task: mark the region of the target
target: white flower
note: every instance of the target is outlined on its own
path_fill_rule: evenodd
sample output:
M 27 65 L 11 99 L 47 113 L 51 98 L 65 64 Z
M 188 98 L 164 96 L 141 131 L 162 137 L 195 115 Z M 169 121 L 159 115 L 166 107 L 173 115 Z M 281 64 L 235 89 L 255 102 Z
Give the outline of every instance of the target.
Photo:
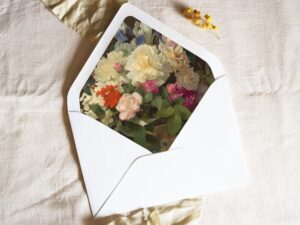
M 165 37 L 163 37 L 163 42 L 160 42 L 159 47 L 160 51 L 161 51 L 163 56 L 165 59 L 170 65 L 172 69 L 170 70 L 175 71 L 180 67 L 188 64 L 188 58 L 183 48 L 174 42 L 170 40 Z
M 89 107 L 89 105 L 93 104 L 97 104 L 101 106 L 102 107 L 104 107 L 104 100 L 102 96 L 98 96 L 96 93 L 97 91 L 93 90 L 95 89 L 90 88 L 91 95 L 89 95 L 85 93 L 82 94 L 80 98 L 80 102 L 81 102 L 85 111 L 88 111 Z
M 127 81 L 125 76 L 120 72 L 122 72 L 120 68 L 124 67 L 126 61 L 126 57 L 124 55 L 122 51 L 113 51 L 109 53 L 108 52 L 107 57 L 105 57 L 101 58 L 96 67 L 94 71 L 95 76 L 94 77 L 97 82 L 106 85 L 108 81 L 109 82 L 113 82 L 118 84 L 122 84 L 122 82 L 126 82 Z
M 101 122 L 106 125 L 110 125 L 113 121 L 113 113 L 110 109 L 106 109 L 108 110 L 105 110 L 105 114 L 103 120 L 102 118 Z
M 136 86 L 145 82 L 148 80 L 155 80 L 158 85 L 163 84 L 170 75 L 165 69 L 165 63 L 163 57 L 159 53 L 158 49 L 154 46 L 143 44 L 136 48 L 127 59 L 127 62 L 125 68 L 128 72 L 127 77 L 132 80 L 132 84 Z
M 118 103 L 116 107 L 116 109 L 120 112 L 119 116 L 120 120 L 129 120 L 135 117 L 136 113 L 140 111 L 140 106 L 142 103 L 142 97 L 139 93 L 135 92 L 131 94 L 126 93 L 124 94 L 123 94 Z
M 195 73 L 192 68 L 187 66 L 183 66 L 181 67 L 180 67 L 178 72 L 175 75 L 177 79 L 177 82 L 186 89 L 189 90 L 197 90 L 197 89 L 199 85 L 199 74 Z
M 91 95 L 89 95 L 85 93 L 82 94 L 80 98 L 80 101 L 83 107 L 82 109 L 84 113 L 85 114 L 90 116 L 93 118 L 98 119 L 98 116 L 90 109 L 90 105 L 97 104 L 103 108 L 105 108 L 104 105 L 104 100 L 102 96 L 99 96 L 97 95 L 95 90 L 91 88 L 90 89 Z

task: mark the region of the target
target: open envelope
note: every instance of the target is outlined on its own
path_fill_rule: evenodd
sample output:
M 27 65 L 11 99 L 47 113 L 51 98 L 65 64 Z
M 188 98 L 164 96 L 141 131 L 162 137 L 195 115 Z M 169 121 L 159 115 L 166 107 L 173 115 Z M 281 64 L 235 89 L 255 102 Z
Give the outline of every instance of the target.
M 101 39 L 69 91 L 68 98 L 68 111 L 77 150 L 93 216 L 101 217 L 117 213 L 123 213 L 139 208 L 157 205 L 181 199 L 240 186 L 248 182 L 248 178 L 237 121 L 227 80 L 222 66 L 218 59 L 206 50 L 193 43 L 183 36 L 139 9 L 129 4 L 124 4 L 115 17 Z M 211 85 L 174 141 L 168 151 L 153 154 L 145 148 L 139 145 L 94 119 L 82 113 L 79 98 L 82 89 L 122 23 L 128 17 L 134 17 L 148 26 L 174 41 L 206 62 L 210 67 L 215 80 Z

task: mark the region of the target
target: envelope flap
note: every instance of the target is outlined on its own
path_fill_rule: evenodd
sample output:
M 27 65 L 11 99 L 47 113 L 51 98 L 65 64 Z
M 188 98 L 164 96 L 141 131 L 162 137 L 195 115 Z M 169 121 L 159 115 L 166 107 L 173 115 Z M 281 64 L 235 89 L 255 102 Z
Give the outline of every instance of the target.
M 99 122 L 79 112 L 69 112 L 70 119 L 77 150 L 83 175 L 86 186 L 93 215 L 97 214 L 96 213 L 109 196 L 116 186 L 131 164 L 137 157 L 148 154 L 150 152 Z
M 124 212 L 141 207 L 146 207 L 168 202 L 178 199 L 190 197 L 230 188 L 248 183 L 248 173 L 246 167 L 236 119 L 227 81 L 225 76 L 216 80 L 211 86 L 195 111 L 183 129 L 180 135 L 174 143 L 169 151 L 141 157 L 134 162 L 115 190 L 100 211 L 98 216 L 103 216 L 117 212 Z

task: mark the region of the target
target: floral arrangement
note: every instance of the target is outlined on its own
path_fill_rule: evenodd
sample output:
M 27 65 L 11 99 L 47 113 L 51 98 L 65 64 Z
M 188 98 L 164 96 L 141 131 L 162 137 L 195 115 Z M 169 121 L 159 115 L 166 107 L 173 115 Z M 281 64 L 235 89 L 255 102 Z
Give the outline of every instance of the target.
M 122 24 L 104 55 L 100 60 L 81 92 L 80 98 L 81 108 L 83 113 L 99 121 L 152 152 L 158 152 L 168 150 L 170 146 L 184 125 L 214 79 L 211 70 L 205 62 L 166 37 L 157 32 L 146 25 L 132 18 L 127 18 Z

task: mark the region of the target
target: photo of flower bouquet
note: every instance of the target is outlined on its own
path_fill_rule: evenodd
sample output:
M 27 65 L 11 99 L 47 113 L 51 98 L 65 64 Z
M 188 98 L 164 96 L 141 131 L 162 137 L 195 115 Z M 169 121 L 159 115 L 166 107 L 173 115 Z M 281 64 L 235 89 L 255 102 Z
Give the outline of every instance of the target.
M 207 63 L 171 40 L 132 17 L 128 17 L 122 24 L 105 53 L 101 58 L 82 90 L 80 96 L 80 104 L 82 113 L 95 119 L 154 153 L 168 150 L 172 143 L 211 84 L 214 80 L 212 72 Z

